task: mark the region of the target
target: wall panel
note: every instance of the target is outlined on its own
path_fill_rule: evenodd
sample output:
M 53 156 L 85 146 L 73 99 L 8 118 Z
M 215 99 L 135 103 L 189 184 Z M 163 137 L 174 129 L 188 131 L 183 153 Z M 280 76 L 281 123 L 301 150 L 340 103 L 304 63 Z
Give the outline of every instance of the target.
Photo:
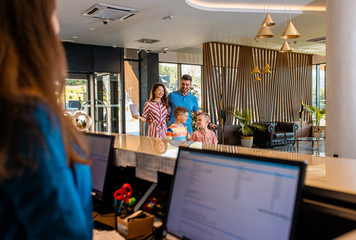
M 235 124 L 236 119 L 233 119 L 231 115 L 235 107 L 241 111 L 245 109 L 249 109 L 252 115 L 253 121 L 298 121 L 301 98 L 305 104 L 311 105 L 311 77 L 312 55 L 295 53 L 281 53 L 275 50 L 242 46 L 233 44 L 213 42 L 203 43 L 203 97 L 202 99 L 203 109 L 211 114 L 212 121 L 220 124 L 221 120 L 221 110 L 225 111 L 227 124 Z M 259 74 L 261 81 L 254 81 L 256 75 L 251 74 L 253 67 L 257 66 L 262 72 L 266 63 L 268 63 L 271 69 L 271 74 Z M 310 120 L 308 114 L 304 114 L 304 120 Z

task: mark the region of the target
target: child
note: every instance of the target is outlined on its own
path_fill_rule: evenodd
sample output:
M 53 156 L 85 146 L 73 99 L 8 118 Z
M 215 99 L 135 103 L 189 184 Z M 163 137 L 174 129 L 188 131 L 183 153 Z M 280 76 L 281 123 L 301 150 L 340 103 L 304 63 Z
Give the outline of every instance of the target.
M 219 142 L 218 141 L 214 132 L 208 129 L 207 127 L 210 121 L 210 117 L 208 113 L 204 112 L 201 112 L 197 117 L 197 125 L 199 129 L 193 133 L 191 138 L 188 140 L 193 141 L 195 141 L 205 143 L 216 144 Z
M 173 139 L 185 141 L 189 139 L 190 137 L 189 133 L 186 126 L 182 124 L 187 122 L 188 116 L 188 111 L 185 107 L 179 106 L 177 107 L 176 107 L 174 111 L 175 121 L 167 130 L 167 139 Z

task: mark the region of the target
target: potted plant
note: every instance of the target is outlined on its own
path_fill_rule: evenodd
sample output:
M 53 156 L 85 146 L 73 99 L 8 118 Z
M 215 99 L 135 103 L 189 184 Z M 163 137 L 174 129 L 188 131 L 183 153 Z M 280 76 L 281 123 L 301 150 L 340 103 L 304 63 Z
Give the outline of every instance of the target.
M 255 129 L 257 129 L 263 131 L 266 129 L 265 126 L 256 123 L 252 124 L 251 121 L 251 115 L 249 110 L 245 110 L 242 112 L 238 111 L 238 110 L 235 106 L 235 110 L 233 113 L 233 117 L 235 117 L 239 120 L 239 124 L 241 125 L 240 131 L 241 131 L 243 136 L 241 138 L 241 145 L 244 147 L 252 147 L 253 141 L 253 136 Z
M 322 118 L 326 113 L 326 109 L 324 108 L 320 110 L 319 107 L 315 107 L 307 105 L 305 107 L 309 114 L 314 115 L 315 115 L 315 122 L 317 126 L 317 130 L 315 131 L 314 132 L 314 136 L 318 138 L 320 138 L 324 137 L 324 130 L 321 130 L 320 127 L 320 121 Z

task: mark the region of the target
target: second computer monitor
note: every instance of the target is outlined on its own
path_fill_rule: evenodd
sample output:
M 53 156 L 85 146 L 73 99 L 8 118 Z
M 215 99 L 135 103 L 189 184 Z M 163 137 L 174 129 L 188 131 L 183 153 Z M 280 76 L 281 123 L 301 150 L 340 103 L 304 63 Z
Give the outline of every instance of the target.
M 181 239 L 208 240 L 225 239 L 223 240 L 267 239 L 284 240 L 292 238 L 295 224 L 295 214 L 298 204 L 301 199 L 301 189 L 304 183 L 305 163 L 261 158 L 252 156 L 231 154 L 212 151 L 206 151 L 184 148 L 180 148 L 175 171 L 174 181 L 172 185 L 168 214 L 166 224 L 167 232 Z

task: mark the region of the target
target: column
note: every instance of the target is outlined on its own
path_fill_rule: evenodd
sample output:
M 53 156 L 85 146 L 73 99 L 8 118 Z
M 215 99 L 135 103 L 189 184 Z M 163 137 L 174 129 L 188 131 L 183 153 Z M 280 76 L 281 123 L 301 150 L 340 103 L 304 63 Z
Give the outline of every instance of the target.
M 326 139 L 326 156 L 332 156 L 336 155 L 341 158 L 351 158 L 356 160 L 356 30 L 355 26 L 356 20 L 356 0 L 326 0 L 326 7 L 327 11 L 326 16 L 326 37 L 327 41 L 326 54 L 327 71 L 326 76 Z

